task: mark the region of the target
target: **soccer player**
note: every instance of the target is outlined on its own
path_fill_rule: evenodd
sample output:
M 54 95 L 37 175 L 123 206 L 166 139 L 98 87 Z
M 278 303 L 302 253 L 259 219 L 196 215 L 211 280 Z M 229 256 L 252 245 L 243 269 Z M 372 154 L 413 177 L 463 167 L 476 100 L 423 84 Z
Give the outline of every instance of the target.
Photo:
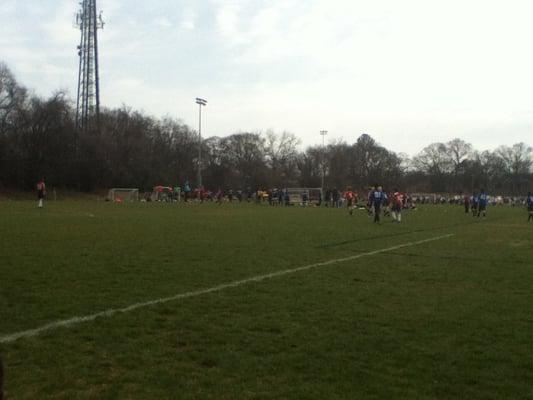
M 470 196 L 467 194 L 464 195 L 464 200 L 465 214 L 468 214 L 470 211 Z
M 43 202 L 46 195 L 46 186 L 44 180 L 44 178 L 42 178 L 37 184 L 36 189 L 37 187 L 38 201 L 38 208 L 43 208 Z
M 347 209 L 350 215 L 353 215 L 353 210 L 355 206 L 355 195 L 351 187 L 347 187 L 346 191 L 344 193 L 343 197 L 345 198 L 347 205 Z
M 471 199 L 471 206 L 472 216 L 474 217 L 477 215 L 479 202 L 479 197 L 477 193 L 475 191 Z
M 483 218 L 487 217 L 486 216 L 486 210 L 488 203 L 488 196 L 482 188 L 478 197 L 478 211 L 477 218 L 478 216 L 478 219 L 483 212 Z
M 401 214 L 403 203 L 403 194 L 402 194 L 397 190 L 399 189 L 394 189 L 394 192 L 392 196 L 392 208 L 391 213 L 393 221 L 399 222 L 400 224 L 402 215 Z
M 528 213 L 528 222 L 533 221 L 533 194 L 530 192 L 528 192 L 526 201 L 527 205 Z
M 385 194 L 383 191 L 382 186 L 377 186 L 377 189 L 372 192 L 372 203 L 374 210 L 374 223 L 380 223 L 381 206 L 385 200 Z

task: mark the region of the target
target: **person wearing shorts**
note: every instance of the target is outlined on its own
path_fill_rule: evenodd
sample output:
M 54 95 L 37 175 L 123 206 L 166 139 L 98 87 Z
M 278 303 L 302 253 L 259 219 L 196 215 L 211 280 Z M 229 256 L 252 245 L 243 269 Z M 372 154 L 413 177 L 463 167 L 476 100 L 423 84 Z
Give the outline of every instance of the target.
M 394 192 L 392 196 L 392 204 L 391 213 L 393 221 L 393 222 L 397 222 L 400 223 L 402 218 L 401 212 L 402 212 L 403 201 L 403 197 L 405 197 L 397 190 L 399 189 L 394 189 Z
M 343 197 L 346 201 L 347 209 L 349 214 L 351 215 L 353 214 L 353 210 L 355 206 L 355 196 L 351 188 L 352 187 L 348 187 L 344 193 Z

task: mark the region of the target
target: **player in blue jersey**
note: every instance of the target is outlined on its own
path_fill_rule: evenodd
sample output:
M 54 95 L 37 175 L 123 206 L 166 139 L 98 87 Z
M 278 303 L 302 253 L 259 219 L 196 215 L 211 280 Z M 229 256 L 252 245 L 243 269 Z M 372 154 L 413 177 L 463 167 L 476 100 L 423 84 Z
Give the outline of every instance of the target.
M 478 212 L 477 216 L 478 218 L 483 214 L 484 219 L 486 216 L 486 211 L 488 203 L 488 196 L 482 188 L 478 197 Z
M 533 221 L 533 194 L 530 192 L 528 192 L 526 201 L 528 212 L 528 222 Z
M 374 210 L 374 222 L 376 223 L 380 223 L 381 206 L 385 202 L 386 196 L 386 195 L 383 191 L 382 186 L 377 186 L 377 187 L 371 194 L 372 203 Z

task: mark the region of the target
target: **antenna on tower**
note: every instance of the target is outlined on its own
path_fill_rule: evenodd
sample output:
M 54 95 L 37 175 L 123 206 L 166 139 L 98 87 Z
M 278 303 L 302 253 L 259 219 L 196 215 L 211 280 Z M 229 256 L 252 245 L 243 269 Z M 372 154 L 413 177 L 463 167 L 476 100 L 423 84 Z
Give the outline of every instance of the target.
M 76 24 L 79 28 L 81 32 L 81 38 L 80 43 L 77 47 L 79 59 L 79 67 L 78 88 L 76 118 L 76 125 L 79 130 L 87 130 L 91 122 L 95 120 L 97 128 L 99 128 L 99 115 L 100 103 L 99 92 L 98 47 L 98 29 L 103 29 L 104 23 L 101 12 L 97 17 L 96 4 L 96 0 L 82 0 L 80 3 L 80 9 L 76 17 Z

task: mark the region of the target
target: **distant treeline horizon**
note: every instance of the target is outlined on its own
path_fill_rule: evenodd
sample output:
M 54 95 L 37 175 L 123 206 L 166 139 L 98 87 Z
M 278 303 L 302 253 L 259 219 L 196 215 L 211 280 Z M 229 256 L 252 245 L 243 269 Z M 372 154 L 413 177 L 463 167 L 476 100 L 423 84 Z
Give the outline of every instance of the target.
M 73 102 L 61 90 L 46 98 L 32 94 L 17 81 L 7 65 L 0 62 L 0 189 L 32 190 L 37 180 L 44 177 L 49 186 L 87 192 L 114 187 L 134 187 L 146 191 L 159 184 L 180 186 L 187 180 L 196 187 L 199 139 L 197 131 L 178 120 L 170 117 L 156 118 L 127 107 L 101 110 L 98 129 L 95 122 L 86 130 L 77 130 Z M 300 140 L 290 132 L 240 132 L 224 137 L 213 136 L 201 140 L 203 186 L 212 189 L 252 190 L 288 187 L 321 187 L 324 178 L 324 188 L 343 189 L 348 186 L 358 189 L 376 183 L 388 188 L 396 187 L 406 191 L 441 193 L 469 193 L 480 188 L 500 194 L 521 195 L 533 188 L 533 149 L 526 142 L 500 146 L 492 151 L 478 151 L 470 144 L 459 138 L 443 143 L 431 143 L 413 157 L 390 150 L 378 143 L 369 135 L 363 134 L 353 144 L 341 140 L 299 149 Z

